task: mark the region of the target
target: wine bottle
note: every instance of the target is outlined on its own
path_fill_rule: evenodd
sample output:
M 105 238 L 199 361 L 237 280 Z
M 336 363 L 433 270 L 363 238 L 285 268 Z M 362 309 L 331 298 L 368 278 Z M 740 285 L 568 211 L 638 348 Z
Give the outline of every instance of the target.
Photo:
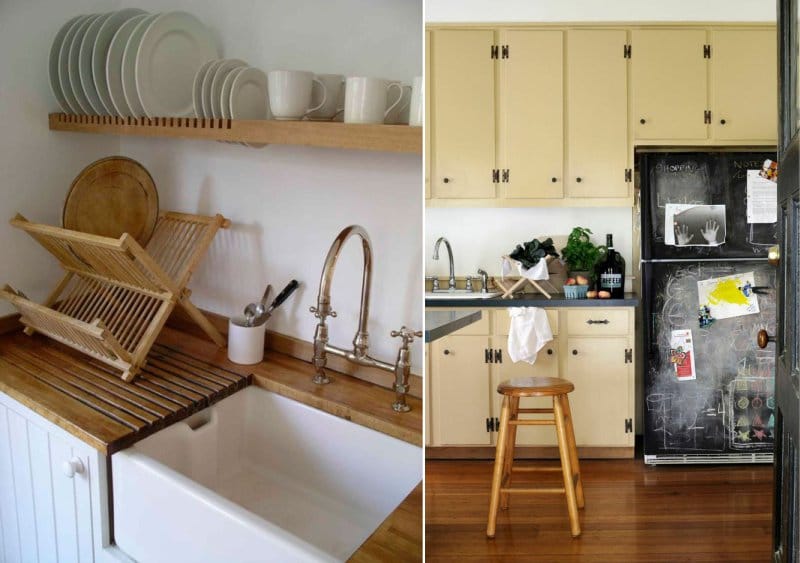
M 620 299 L 624 298 L 625 260 L 613 247 L 613 238 L 612 234 L 607 234 L 607 251 L 605 259 L 598 263 L 595 270 L 598 289 L 600 291 L 609 291 L 611 294 L 611 298 Z

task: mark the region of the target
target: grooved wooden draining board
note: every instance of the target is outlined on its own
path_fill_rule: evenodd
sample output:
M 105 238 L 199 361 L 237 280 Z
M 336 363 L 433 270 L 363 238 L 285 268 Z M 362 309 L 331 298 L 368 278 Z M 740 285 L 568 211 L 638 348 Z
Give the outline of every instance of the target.
M 170 346 L 157 343 L 150 352 L 147 363 L 133 383 L 125 383 L 107 366 L 56 342 L 38 335 L 32 337 L 16 332 L 0 337 L 0 390 L 103 453 L 112 454 L 161 429 L 213 404 L 250 384 L 254 378 L 248 372 L 239 373 L 193 357 Z

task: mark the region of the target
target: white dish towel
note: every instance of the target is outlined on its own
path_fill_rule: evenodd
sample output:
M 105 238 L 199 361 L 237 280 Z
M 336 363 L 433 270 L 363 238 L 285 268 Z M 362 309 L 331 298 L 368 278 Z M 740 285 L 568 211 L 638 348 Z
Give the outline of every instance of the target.
M 534 364 L 539 350 L 549 341 L 554 340 L 545 309 L 530 307 L 512 307 L 508 309 L 510 317 L 510 327 L 508 339 L 508 354 L 513 362 L 524 361 L 530 364 Z

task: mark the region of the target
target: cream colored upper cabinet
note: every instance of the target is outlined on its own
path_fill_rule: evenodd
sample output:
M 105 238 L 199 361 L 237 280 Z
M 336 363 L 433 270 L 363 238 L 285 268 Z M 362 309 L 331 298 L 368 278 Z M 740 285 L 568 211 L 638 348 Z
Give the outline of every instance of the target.
M 430 70 L 432 127 L 430 140 L 432 148 L 431 192 L 434 198 L 494 198 L 496 193 L 492 172 L 495 168 L 495 61 L 491 56 L 495 35 L 494 30 L 435 30 L 431 39 Z
M 505 30 L 500 32 L 501 56 L 499 68 L 500 89 L 499 123 L 500 161 L 500 181 L 507 198 L 559 198 L 563 197 L 563 58 L 564 31 L 518 30 Z
M 431 148 L 430 105 L 429 100 L 431 99 L 430 78 L 430 59 L 431 32 L 426 30 L 425 37 L 425 67 L 427 75 L 424 80 L 424 94 L 425 98 L 424 105 L 425 109 L 424 118 L 424 130 L 425 152 L 424 172 L 425 180 L 424 195 L 425 199 L 430 199 L 431 195 L 430 182 L 431 158 Z
M 715 30 L 711 31 L 712 107 L 712 129 L 714 138 L 722 140 L 762 140 L 777 143 L 777 71 L 776 58 L 777 38 L 775 30 L 730 30 Z
M 635 138 L 643 140 L 669 139 L 706 139 L 708 134 L 705 113 L 708 109 L 707 92 L 707 59 L 703 57 L 707 34 L 705 30 L 649 29 L 636 29 L 631 32 L 631 55 L 632 89 L 634 106 L 632 115 Z M 598 111 L 604 110 L 598 105 Z
M 567 34 L 567 111 L 566 192 L 568 197 L 628 197 L 631 184 L 625 170 L 629 169 L 627 59 L 622 55 L 627 41 L 627 32 L 623 30 L 570 30 Z

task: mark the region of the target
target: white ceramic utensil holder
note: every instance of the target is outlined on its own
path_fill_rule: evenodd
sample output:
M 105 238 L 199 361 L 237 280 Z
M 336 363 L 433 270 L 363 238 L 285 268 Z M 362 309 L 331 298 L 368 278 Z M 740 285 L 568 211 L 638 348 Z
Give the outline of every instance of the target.
M 228 344 L 228 359 L 236 364 L 249 365 L 258 363 L 263 360 L 266 327 L 266 323 L 256 326 L 246 326 L 246 320 L 240 317 L 238 318 L 231 318 L 229 321 Z

